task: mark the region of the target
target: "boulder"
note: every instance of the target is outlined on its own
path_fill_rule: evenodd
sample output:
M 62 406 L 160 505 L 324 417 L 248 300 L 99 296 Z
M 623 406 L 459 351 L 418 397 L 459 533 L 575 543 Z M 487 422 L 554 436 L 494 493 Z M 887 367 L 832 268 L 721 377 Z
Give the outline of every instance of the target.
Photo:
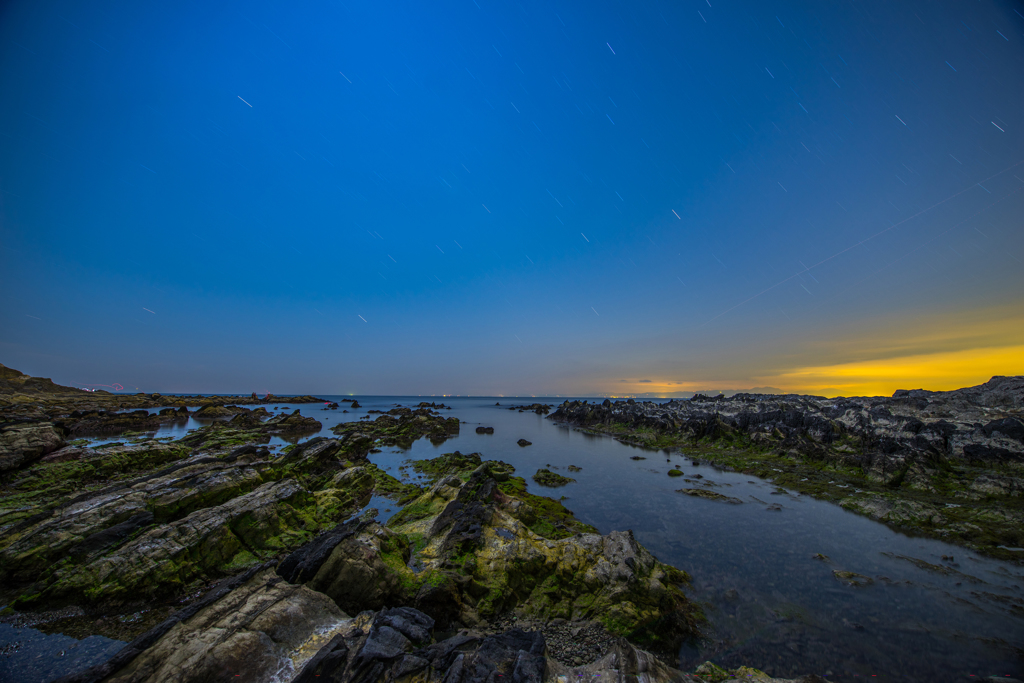
M 37 460 L 47 454 L 57 450 L 65 445 L 63 437 L 51 423 L 36 423 L 18 424 L 0 425 L 0 472 L 17 469 Z

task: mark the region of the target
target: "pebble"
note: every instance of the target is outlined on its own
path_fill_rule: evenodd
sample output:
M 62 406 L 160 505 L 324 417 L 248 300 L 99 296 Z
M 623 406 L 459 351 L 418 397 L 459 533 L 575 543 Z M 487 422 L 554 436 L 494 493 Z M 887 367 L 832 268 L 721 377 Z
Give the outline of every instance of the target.
M 608 632 L 599 622 L 571 622 L 558 618 L 543 622 L 521 619 L 509 615 L 497 619 L 491 623 L 488 631 L 502 632 L 510 628 L 521 628 L 528 631 L 542 631 L 547 645 L 547 654 L 566 666 L 580 666 L 597 660 L 604 656 L 616 641 L 616 637 Z

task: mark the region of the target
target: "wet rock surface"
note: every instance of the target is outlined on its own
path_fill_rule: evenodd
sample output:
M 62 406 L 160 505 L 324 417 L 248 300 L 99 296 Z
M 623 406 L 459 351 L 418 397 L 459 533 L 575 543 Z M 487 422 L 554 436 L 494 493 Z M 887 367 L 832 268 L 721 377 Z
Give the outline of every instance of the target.
M 697 395 L 689 400 L 673 400 L 664 403 L 604 400 L 603 404 L 567 400 L 549 417 L 647 447 L 678 448 L 718 465 L 768 478 L 781 485 L 828 500 L 888 524 L 964 545 L 1003 559 L 1021 562 L 1007 547 L 1024 547 L 1024 377 L 995 377 L 985 384 L 949 392 L 898 391 L 891 397 L 824 398 L 816 396 L 739 394 L 726 398 Z

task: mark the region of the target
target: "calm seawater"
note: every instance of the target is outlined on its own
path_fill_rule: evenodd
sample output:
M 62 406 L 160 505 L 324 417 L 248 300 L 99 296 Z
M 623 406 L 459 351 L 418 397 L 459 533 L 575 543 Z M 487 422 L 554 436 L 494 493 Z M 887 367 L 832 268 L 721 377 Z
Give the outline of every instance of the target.
M 345 413 L 315 404 L 277 404 L 277 412 L 299 410 L 322 421 L 325 436 L 336 423 L 357 420 L 371 411 L 428 400 L 454 407 L 445 413 L 464 421 L 460 435 L 436 447 L 422 438 L 408 450 L 388 449 L 369 458 L 402 480 L 399 467 L 405 460 L 427 458 L 458 450 L 512 463 L 534 494 L 561 497 L 578 518 L 605 532 L 629 529 L 660 560 L 690 572 L 694 584 L 688 596 L 706 605 L 708 639 L 682 647 L 679 665 L 686 670 L 708 659 L 728 668 L 748 664 L 779 678 L 815 673 L 836 681 L 954 681 L 1024 675 L 1024 567 L 992 560 L 950 544 L 903 535 L 839 507 L 778 489 L 766 480 L 695 464 L 686 454 L 641 449 L 567 428 L 533 413 L 509 411 L 507 406 L 538 402 L 556 405 L 565 399 L 369 397 L 324 396 L 328 399 L 357 398 L 362 407 Z M 0 629 L 0 647 L 15 640 L 21 643 L 17 653 L 0 657 L 0 680 L 28 673 L 47 656 L 68 645 L 31 629 Z M 665 474 L 676 467 L 688 476 L 698 474 L 716 491 L 745 501 L 739 506 L 678 494 L 675 489 L 696 486 Z M 578 480 L 557 490 L 540 487 L 528 478 L 540 467 L 548 467 Z M 853 588 L 834 579 L 832 569 L 855 572 L 871 578 L 871 584 Z M 181 436 L 204 423 L 193 419 L 162 427 L 156 437 Z M 391 501 L 376 497 L 369 503 L 386 519 L 397 510 Z M 956 569 L 948 575 L 921 569 L 905 557 Z M 474 433 L 479 425 L 495 427 L 493 436 Z M 69 661 L 61 674 L 84 667 Z M 281 447 L 288 442 L 275 437 L 270 445 Z M 827 563 L 813 557 L 817 552 L 830 557 Z M 520 437 L 534 445 L 518 447 Z M 46 675 L 21 679 L 45 681 Z M 569 464 L 583 469 L 568 473 Z

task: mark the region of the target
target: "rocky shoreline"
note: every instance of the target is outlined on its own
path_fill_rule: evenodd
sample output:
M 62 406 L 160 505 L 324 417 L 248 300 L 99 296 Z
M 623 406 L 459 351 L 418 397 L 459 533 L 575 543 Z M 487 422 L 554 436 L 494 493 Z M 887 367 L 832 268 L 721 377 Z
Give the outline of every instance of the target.
M 958 544 L 1002 560 L 1024 563 L 1024 377 L 995 377 L 983 385 L 948 392 L 898 391 L 891 397 L 828 398 L 811 396 L 738 394 L 731 397 L 698 395 L 689 400 L 603 402 L 565 401 L 548 418 L 644 447 L 678 450 L 692 458 L 773 481 L 779 486 L 835 503 L 903 531 Z M 683 488 L 681 494 L 714 496 L 700 488 Z
M 46 378 L 33 377 L 0 364 L 0 409 L 7 419 L 17 416 L 33 419 L 50 414 L 66 414 L 76 411 L 89 412 L 118 411 L 162 407 L 170 407 L 242 405 L 264 405 L 280 403 L 328 403 L 323 399 L 307 395 L 300 396 L 278 397 L 270 394 L 260 397 L 254 392 L 249 395 L 226 396 L 196 395 L 168 395 L 139 393 L 133 394 L 112 393 L 101 389 L 93 391 L 59 385 Z
M 323 425 L 311 417 L 207 402 L 210 423 L 173 442 L 145 439 L 94 447 L 67 438 L 101 428 L 104 434 L 130 433 L 158 419 L 181 419 L 181 409 L 169 408 L 153 416 L 96 408 L 95 393 L 54 390 L 35 402 L 24 400 L 26 387 L 48 387 L 17 372 L 18 392 L 8 391 L 0 404 L 0 595 L 0 621 L 82 637 L 96 634 L 130 642 L 108 662 L 64 677 L 61 681 L 202 681 L 235 678 L 258 681 L 493 681 L 500 675 L 519 681 L 566 683 L 571 677 L 599 675 L 654 682 L 771 679 L 749 668 L 727 672 L 708 664 L 691 674 L 670 667 L 680 643 L 700 636 L 703 613 L 682 591 L 690 579 L 685 572 L 657 561 L 628 531 L 600 535 L 554 499 L 532 495 L 510 464 L 458 452 L 408 463 L 426 479 L 425 486 L 400 481 L 366 459 L 384 445 L 407 447 L 421 437 L 438 444 L 460 432 L 459 419 L 442 416 L 433 406 L 397 407 L 373 419 L 337 425 L 332 439 L 321 435 L 277 451 L 270 436 L 315 434 Z M 372 496 L 385 496 L 402 509 L 382 524 L 368 504 Z

